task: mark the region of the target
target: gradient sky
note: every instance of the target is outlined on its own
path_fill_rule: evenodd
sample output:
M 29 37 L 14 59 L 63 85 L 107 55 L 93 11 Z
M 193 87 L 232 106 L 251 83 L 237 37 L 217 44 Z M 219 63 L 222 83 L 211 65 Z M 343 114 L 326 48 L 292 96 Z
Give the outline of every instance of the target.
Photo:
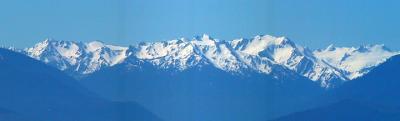
M 399 2 L 395 0 L 281 0 L 140 0 L 66 0 L 62 1 L 54 0 L 1 0 L 0 5 L 0 45 L 13 46 L 20 48 L 32 46 L 36 43 L 48 38 L 83 41 L 100 40 L 107 43 L 122 45 L 136 44 L 141 41 L 158 41 L 184 37 L 189 38 L 206 33 L 215 38 L 226 40 L 243 37 L 250 38 L 259 34 L 268 34 L 278 36 L 287 36 L 297 43 L 313 48 L 324 48 L 332 43 L 338 46 L 355 46 L 369 44 L 384 44 L 395 50 L 400 50 L 400 30 Z

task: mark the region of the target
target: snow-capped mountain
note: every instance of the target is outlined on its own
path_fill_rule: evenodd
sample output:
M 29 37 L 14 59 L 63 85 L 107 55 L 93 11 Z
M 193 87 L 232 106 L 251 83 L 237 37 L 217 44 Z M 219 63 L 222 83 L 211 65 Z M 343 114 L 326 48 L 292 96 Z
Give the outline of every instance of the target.
M 44 62 L 59 69 L 69 73 L 75 76 L 80 76 L 80 74 L 88 74 L 96 71 L 104 67 L 112 66 L 121 62 L 126 58 L 126 51 L 128 48 L 124 47 L 109 45 L 105 45 L 104 43 L 97 41 L 86 43 L 70 41 L 58 41 L 50 39 L 46 39 L 46 40 L 42 42 L 35 45 L 34 47 L 25 49 L 26 54 L 36 59 Z
M 274 75 L 277 78 L 281 78 L 288 75 L 289 71 L 293 71 L 309 78 L 314 81 L 321 81 L 323 87 L 329 87 L 330 81 L 335 80 L 346 80 L 347 78 L 341 74 L 340 70 L 334 68 L 314 57 L 312 51 L 297 45 L 285 37 L 275 37 L 267 35 L 263 36 L 257 36 L 251 39 L 239 39 L 231 41 L 222 41 L 211 38 L 207 35 L 203 35 L 202 37 L 196 37 L 191 40 L 182 39 L 163 42 L 147 43 L 143 43 L 132 47 L 131 51 L 135 57 L 144 60 L 149 61 L 162 68 L 166 68 L 173 67 L 182 70 L 203 64 L 211 64 L 220 69 L 230 72 L 242 73 L 249 70 L 257 71 L 257 72 Z M 278 72 L 275 70 L 283 70 Z
M 323 50 L 318 50 L 314 51 L 315 56 L 321 59 L 322 60 L 327 62 L 333 66 L 345 71 L 344 75 L 345 74 L 347 78 L 352 79 L 362 76 L 367 73 L 374 67 L 384 62 L 389 58 L 395 55 L 399 54 L 399 52 L 395 52 L 389 49 L 383 45 L 373 45 L 361 46 L 357 48 L 355 47 L 335 47 L 331 44 L 330 46 Z
M 142 43 L 138 45 L 131 46 L 128 52 L 130 56 L 129 59 L 140 59 L 138 60 L 149 62 L 161 69 L 174 69 L 180 71 L 182 71 L 186 69 L 211 65 L 219 69 L 236 74 L 244 74 L 249 71 L 254 71 L 258 72 L 272 75 L 276 78 L 283 78 L 291 74 L 290 70 L 287 69 L 267 58 L 260 58 L 256 56 L 253 56 L 242 53 L 240 53 L 232 47 L 230 42 L 217 40 L 212 38 L 207 35 L 199 36 L 189 40 L 183 38 L 181 39 L 161 42 L 146 43 Z
M 250 56 L 262 59 L 264 61 L 270 61 L 285 67 L 299 74 L 309 78 L 314 81 L 321 81 L 321 86 L 326 87 L 330 87 L 331 81 L 340 80 L 348 80 L 341 72 L 341 70 L 337 69 L 314 57 L 313 53 L 308 49 L 297 45 L 286 37 L 275 37 L 266 35 L 264 36 L 257 36 L 251 39 L 239 39 L 231 41 L 232 46 L 239 54 L 243 58 Z M 243 59 L 247 62 L 251 62 L 253 60 Z M 249 64 L 257 66 L 258 63 L 253 63 L 255 64 L 247 63 Z M 256 68 L 254 69 L 262 70 L 262 68 Z
M 138 45 L 132 46 L 130 47 L 129 51 L 132 56 L 131 58 L 136 58 L 145 61 L 147 61 L 159 67 L 164 69 L 173 68 L 179 70 L 184 70 L 192 67 L 198 65 L 207 64 L 211 64 L 205 59 L 203 54 L 199 53 L 197 48 L 193 45 L 194 41 L 189 41 L 185 39 L 180 39 L 178 40 L 166 41 L 162 42 L 146 43 L 142 43 Z M 205 42 L 199 41 L 199 43 L 208 44 Z M 212 43 L 207 43 L 211 46 Z
M 92 73 L 105 67 L 109 67 L 126 61 L 124 60 L 149 62 L 160 69 L 172 69 L 178 71 L 182 71 L 188 69 L 211 65 L 217 68 L 233 74 L 244 74 L 249 71 L 253 71 L 274 76 L 276 78 L 290 78 L 290 74 L 298 74 L 320 83 L 322 87 L 334 87 L 336 83 L 350 80 L 363 75 L 370 69 L 397 53 L 389 50 L 380 45 L 355 48 L 341 48 L 329 47 L 324 50 L 317 50 L 313 51 L 296 44 L 286 37 L 276 37 L 268 35 L 256 36 L 250 39 L 237 39 L 230 41 L 225 41 L 212 38 L 206 34 L 189 39 L 184 38 L 167 41 L 142 43 L 126 47 L 107 45 L 101 42 L 97 41 L 87 43 L 68 41 L 59 41 L 48 39 L 35 45 L 34 47 L 25 49 L 25 53 L 34 58 L 49 64 L 78 77 Z

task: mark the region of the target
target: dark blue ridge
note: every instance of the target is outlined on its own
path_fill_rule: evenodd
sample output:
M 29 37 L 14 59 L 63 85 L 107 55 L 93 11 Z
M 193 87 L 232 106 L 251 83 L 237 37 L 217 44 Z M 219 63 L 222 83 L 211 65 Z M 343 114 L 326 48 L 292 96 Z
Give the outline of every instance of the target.
M 364 76 L 354 80 L 345 83 L 340 87 L 330 91 L 320 97 L 315 99 L 313 104 L 319 104 L 320 106 L 306 110 L 280 117 L 272 121 L 315 121 L 313 120 L 335 121 L 396 121 L 400 120 L 400 81 L 399 77 L 400 71 L 400 56 L 398 55 L 387 60 L 386 62 L 375 68 L 370 72 Z
M 4 49 L 0 49 L 0 97 L 3 97 L 0 101 L 0 106 L 4 111 L 0 110 L 0 116 L 1 120 L 14 121 L 24 120 L 25 121 L 160 121 L 160 119 L 152 113 L 138 104 L 133 102 L 112 102 L 99 97 L 82 86 L 77 81 L 61 72 L 40 62 L 21 54 Z
M 203 64 L 199 67 L 193 67 L 181 71 L 176 69 L 162 68 L 155 66 L 150 62 L 137 59 L 132 59 L 109 68 L 106 68 L 92 74 L 86 78 L 80 81 L 91 90 L 104 97 L 115 100 L 134 100 L 143 105 L 150 110 L 154 112 L 164 119 L 170 121 L 253 121 L 264 120 L 291 112 L 300 110 L 308 105 L 302 105 L 316 95 L 320 95 L 324 90 L 316 83 L 304 77 L 294 74 L 287 74 L 288 78 L 277 79 L 272 75 L 268 75 L 252 71 L 248 71 L 240 75 L 236 75 L 217 68 L 212 65 Z

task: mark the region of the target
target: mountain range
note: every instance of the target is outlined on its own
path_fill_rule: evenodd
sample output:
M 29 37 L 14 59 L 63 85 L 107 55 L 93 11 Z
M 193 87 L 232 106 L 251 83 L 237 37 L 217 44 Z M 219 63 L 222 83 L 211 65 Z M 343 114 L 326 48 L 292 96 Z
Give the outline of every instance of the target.
M 340 120 L 397 120 L 400 114 L 398 88 L 397 75 L 400 64 L 398 52 L 393 51 L 382 45 L 369 45 L 357 47 L 336 47 L 332 45 L 324 49 L 313 50 L 296 44 L 288 38 L 265 35 L 256 36 L 249 39 L 244 38 L 227 41 L 215 39 L 207 35 L 187 39 L 183 38 L 168 41 L 154 42 L 145 42 L 125 47 L 121 46 L 109 45 L 99 41 L 87 42 L 63 41 L 51 39 L 47 39 L 30 48 L 22 49 L 0 49 L 0 82 L 2 86 L 0 95 L 8 98 L 0 102 L 0 115 L 12 120 L 61 120 L 96 121 L 107 120 L 116 121 L 135 120 L 156 121 L 160 120 L 173 121 L 258 121 L 275 120 L 279 121 Z
M 161 69 L 168 69 L 172 68 L 179 71 L 198 66 L 211 65 L 221 70 L 236 74 L 243 74 L 250 70 L 269 75 L 273 75 L 277 78 L 287 78 L 286 73 L 295 73 L 308 78 L 313 81 L 320 83 L 321 87 L 330 88 L 342 83 L 362 76 L 381 63 L 392 56 L 398 54 L 398 51 L 393 51 L 382 45 L 371 45 L 356 47 L 335 47 L 332 45 L 325 49 L 312 50 L 296 44 L 286 37 L 276 37 L 268 35 L 262 35 L 247 39 L 237 39 L 230 41 L 223 41 L 212 38 L 206 34 L 202 36 L 197 36 L 190 40 L 184 38 L 169 41 L 141 43 L 127 47 L 108 45 L 99 41 L 88 42 L 88 43 L 69 41 L 59 41 L 51 39 L 47 39 L 37 44 L 33 47 L 24 49 L 22 52 L 29 56 L 46 63 L 63 71 L 74 77 L 80 77 L 88 75 L 104 68 L 113 66 L 122 63 L 130 58 L 134 58 L 151 63 Z M 273 70 L 280 70 L 280 72 L 272 71 Z

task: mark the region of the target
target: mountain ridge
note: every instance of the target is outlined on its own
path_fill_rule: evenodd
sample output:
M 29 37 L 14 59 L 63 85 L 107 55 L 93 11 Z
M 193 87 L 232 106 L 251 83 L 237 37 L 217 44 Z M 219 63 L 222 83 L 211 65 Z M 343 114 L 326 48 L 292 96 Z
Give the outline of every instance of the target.
M 399 88 L 400 84 L 398 80 L 398 75 L 400 71 L 400 55 L 397 55 L 390 58 L 379 66 L 373 69 L 366 75 L 344 84 L 340 87 L 329 91 L 321 97 L 314 99 L 314 102 L 308 104 L 317 104 L 319 105 L 313 108 L 289 114 L 275 119 L 277 121 L 285 121 L 300 120 L 304 121 L 313 120 L 343 120 L 347 121 L 362 120 L 379 121 L 377 120 L 392 121 L 396 121 L 400 119 L 400 101 Z M 318 104 L 322 103 L 323 105 Z
M 282 68 L 294 72 L 321 84 L 322 87 L 329 88 L 368 73 L 369 70 L 383 62 L 386 59 L 398 53 L 390 50 L 382 49 L 384 46 L 368 46 L 363 48 L 355 49 L 343 47 L 339 49 L 333 49 L 333 46 L 323 50 L 311 50 L 296 44 L 286 37 L 276 37 L 268 35 L 259 35 L 249 39 L 236 39 L 229 41 L 215 39 L 205 34 L 202 36 L 197 36 L 190 40 L 184 38 L 158 42 L 144 42 L 126 47 L 110 45 L 97 41 L 87 43 L 70 41 L 59 41 L 47 39 L 31 48 L 26 48 L 23 52 L 29 56 L 47 63 L 76 77 L 87 75 L 104 68 L 110 67 L 123 62 L 128 58 L 134 56 L 145 61 L 148 61 L 163 68 L 174 68 L 178 70 L 183 70 L 198 65 L 211 64 L 222 70 L 238 74 L 248 70 L 254 70 L 261 73 L 274 75 L 278 78 L 285 74 L 271 74 L 271 69 Z M 366 58 L 374 58 L 363 65 L 358 65 L 353 69 L 351 60 L 355 62 Z M 343 55 L 334 55 L 339 50 L 346 50 Z M 341 60 L 345 54 L 349 60 Z M 347 64 L 341 64 L 342 61 Z M 381 56 L 382 52 L 385 56 Z
M 160 118 L 140 105 L 133 101 L 127 102 L 113 102 L 100 97 L 83 86 L 76 80 L 57 69 L 43 63 L 20 53 L 15 52 L 5 49 L 0 49 L 0 78 L 0 94 L 3 98 L 0 102 L 0 116 L 1 120 L 8 120 L 12 121 L 21 120 L 46 121 L 50 120 L 67 121 L 108 121 L 112 120 L 119 121 L 136 121 L 151 120 L 160 121 Z

